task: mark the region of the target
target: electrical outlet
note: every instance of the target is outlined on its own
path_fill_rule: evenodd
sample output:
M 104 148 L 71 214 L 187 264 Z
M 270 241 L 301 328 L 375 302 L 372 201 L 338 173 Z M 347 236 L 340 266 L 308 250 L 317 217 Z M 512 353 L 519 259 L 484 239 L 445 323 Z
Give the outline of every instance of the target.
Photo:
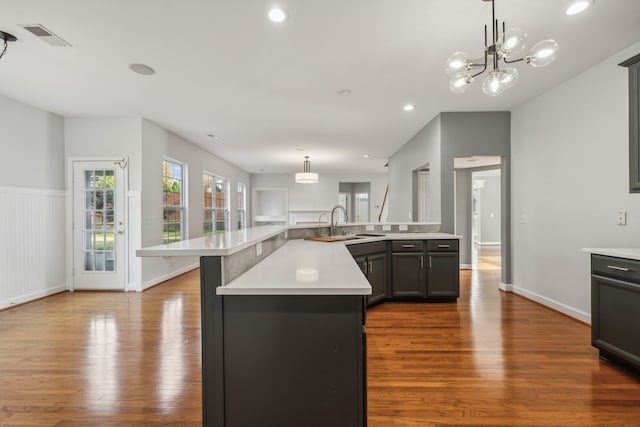
M 375 227 L 372 225 L 366 225 L 365 228 L 366 231 L 374 231 Z
M 399 231 L 407 231 L 408 229 L 408 225 L 404 224 L 400 224 L 402 225 L 399 225 Z
M 259 257 L 262 253 L 262 242 L 260 242 L 256 244 L 256 257 Z
M 627 212 L 623 210 L 619 210 L 617 216 L 617 225 L 626 225 L 627 216 Z
M 288 238 L 288 230 L 286 230 L 284 234 L 284 239 L 287 240 Z
M 522 224 L 526 224 L 527 222 L 527 218 L 526 214 L 522 214 L 520 217 L 520 223 Z
M 382 228 L 383 231 L 391 231 L 391 225 L 383 225 Z

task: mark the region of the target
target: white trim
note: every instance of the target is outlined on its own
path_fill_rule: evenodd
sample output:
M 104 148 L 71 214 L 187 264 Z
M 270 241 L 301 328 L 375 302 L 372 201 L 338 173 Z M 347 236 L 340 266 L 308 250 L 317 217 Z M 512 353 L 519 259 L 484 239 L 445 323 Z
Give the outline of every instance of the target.
M 500 246 L 501 244 L 501 242 L 482 242 L 474 241 L 475 245 L 482 246 Z
M 514 292 L 514 288 L 512 284 L 508 284 L 501 282 L 500 281 L 499 290 L 506 292 Z
M 129 234 L 128 245 L 128 254 L 129 272 L 125 287 L 125 291 L 142 291 L 142 259 L 136 256 L 136 250 L 141 247 L 141 195 L 141 191 L 127 191 L 128 207 L 128 230 Z
M 142 289 L 145 290 L 151 287 L 163 282 L 171 279 L 192 270 L 196 269 L 200 267 L 200 263 L 198 262 L 179 269 L 174 271 L 152 279 L 147 281 L 143 283 Z
M 536 302 L 540 304 L 578 320 L 591 325 L 591 316 L 590 314 L 576 309 L 567 305 L 517 286 L 510 285 L 506 285 L 507 287 L 511 287 L 511 292 Z
M 0 192 L 5 193 L 11 193 L 44 195 L 62 197 L 66 197 L 68 193 L 64 190 L 42 189 L 35 188 L 17 187 L 0 186 Z
M 66 291 L 68 287 L 67 283 L 35 292 L 18 296 L 19 297 L 8 299 L 9 300 L 0 301 L 0 309 L 3 309 L 11 307 L 15 305 L 26 303 L 34 300 L 55 294 Z
M 459 268 L 462 269 L 467 270 L 471 270 L 472 268 L 472 264 L 460 264 Z
M 66 194 L 67 198 L 66 203 L 66 218 L 65 235 L 68 236 L 65 247 L 67 262 L 67 289 L 74 292 L 74 262 L 73 243 L 74 239 L 73 232 L 73 185 L 74 163 L 79 162 L 114 162 L 125 161 L 127 165 L 123 171 L 124 183 L 124 216 L 125 222 L 124 236 L 125 242 L 124 246 L 125 250 L 124 259 L 126 264 L 124 267 L 124 272 L 125 281 L 123 290 L 127 291 L 127 279 L 129 276 L 129 256 L 135 257 L 135 251 L 130 254 L 129 247 L 129 221 L 128 214 L 129 208 L 128 204 L 129 180 L 129 169 L 130 165 L 128 156 L 100 157 L 68 157 L 66 174 L 67 182 Z

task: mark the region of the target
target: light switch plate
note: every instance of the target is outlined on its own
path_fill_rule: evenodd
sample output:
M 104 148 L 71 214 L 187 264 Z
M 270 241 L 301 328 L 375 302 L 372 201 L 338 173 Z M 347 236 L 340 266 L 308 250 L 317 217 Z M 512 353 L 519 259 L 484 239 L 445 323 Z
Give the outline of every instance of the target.
M 256 256 L 259 257 L 262 253 L 262 243 L 260 242 L 256 244 Z
M 408 225 L 404 224 L 400 225 L 399 226 L 399 231 L 407 231 L 408 229 Z
M 382 228 L 383 231 L 391 231 L 391 225 L 383 225 Z
M 284 238 L 285 240 L 288 239 L 288 230 L 286 230 L 284 234 Z
M 375 229 L 373 225 L 366 225 L 365 228 L 366 231 L 374 231 L 374 229 Z

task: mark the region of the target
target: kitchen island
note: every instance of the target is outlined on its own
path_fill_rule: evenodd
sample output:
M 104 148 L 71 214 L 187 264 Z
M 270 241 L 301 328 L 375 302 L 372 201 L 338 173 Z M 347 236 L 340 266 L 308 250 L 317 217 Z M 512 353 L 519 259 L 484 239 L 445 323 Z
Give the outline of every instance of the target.
M 203 425 L 208 426 L 274 426 L 293 425 L 316 426 L 366 426 L 366 362 L 365 297 L 372 293 L 369 282 L 345 245 L 392 241 L 394 234 L 367 237 L 332 243 L 288 239 L 288 227 L 270 226 L 232 232 L 221 235 L 143 249 L 137 252 L 138 256 L 167 256 L 200 255 L 201 279 L 203 367 Z M 405 240 L 450 239 L 458 237 L 440 233 L 404 233 L 397 236 Z

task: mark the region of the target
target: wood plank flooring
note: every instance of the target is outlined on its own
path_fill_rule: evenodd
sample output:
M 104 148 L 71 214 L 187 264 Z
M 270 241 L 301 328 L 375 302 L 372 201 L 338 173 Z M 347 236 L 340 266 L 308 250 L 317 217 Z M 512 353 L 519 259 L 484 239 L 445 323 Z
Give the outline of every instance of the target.
M 499 261 L 490 251 L 482 256 L 479 271 L 461 273 L 462 294 L 458 304 L 384 304 L 368 311 L 368 426 L 640 426 L 640 379 L 600 361 L 590 344 L 589 327 L 525 299 L 498 291 Z M 0 313 L 0 426 L 108 427 L 119 426 L 200 426 L 201 418 L 199 271 L 194 271 L 142 293 L 77 292 L 61 294 Z

